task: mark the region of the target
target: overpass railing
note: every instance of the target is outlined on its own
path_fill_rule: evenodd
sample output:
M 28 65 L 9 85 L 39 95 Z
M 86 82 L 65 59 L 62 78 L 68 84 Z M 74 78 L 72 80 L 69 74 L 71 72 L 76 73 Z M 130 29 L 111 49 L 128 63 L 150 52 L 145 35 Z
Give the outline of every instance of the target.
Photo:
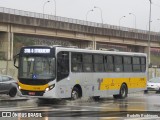
M 83 25 L 97 27 L 112 29 L 118 30 L 129 31 L 133 31 L 137 33 L 141 33 L 146 34 L 149 32 L 145 30 L 142 30 L 130 28 L 119 26 L 112 25 L 99 23 L 93 22 L 82 20 L 75 19 L 63 17 L 51 15 L 39 13 L 32 12 L 20 10 L 8 8 L 2 7 L 0 7 L 0 12 L 5 13 L 17 15 L 22 16 L 31 17 L 45 19 L 59 21 L 71 23 Z M 150 34 L 158 34 L 157 32 L 153 32 Z

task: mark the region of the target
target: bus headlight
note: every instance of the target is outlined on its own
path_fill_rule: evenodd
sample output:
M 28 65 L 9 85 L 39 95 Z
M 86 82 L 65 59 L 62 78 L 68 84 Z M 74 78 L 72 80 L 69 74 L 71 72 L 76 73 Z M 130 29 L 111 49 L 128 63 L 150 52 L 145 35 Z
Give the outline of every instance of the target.
M 53 89 L 55 86 L 55 84 L 54 84 L 50 86 L 49 85 L 49 90 Z
M 54 84 L 52 85 L 51 85 L 47 88 L 45 89 L 45 93 L 46 92 L 54 88 L 55 86 L 55 84 Z
M 45 92 L 49 91 L 49 88 L 47 88 L 46 87 Z

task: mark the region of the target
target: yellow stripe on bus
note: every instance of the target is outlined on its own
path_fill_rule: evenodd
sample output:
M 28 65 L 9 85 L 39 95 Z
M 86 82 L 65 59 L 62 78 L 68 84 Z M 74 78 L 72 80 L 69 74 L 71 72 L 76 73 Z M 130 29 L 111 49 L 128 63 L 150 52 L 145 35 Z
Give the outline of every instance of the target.
M 122 84 L 122 83 L 126 83 L 126 84 L 128 88 L 128 89 L 133 88 L 146 88 L 146 77 L 138 77 L 136 78 L 103 78 L 103 79 L 100 85 L 100 90 L 119 90 Z
M 18 83 L 22 90 L 26 90 L 35 91 L 43 91 L 48 87 L 50 86 L 48 84 L 44 85 L 26 85 L 19 82 Z

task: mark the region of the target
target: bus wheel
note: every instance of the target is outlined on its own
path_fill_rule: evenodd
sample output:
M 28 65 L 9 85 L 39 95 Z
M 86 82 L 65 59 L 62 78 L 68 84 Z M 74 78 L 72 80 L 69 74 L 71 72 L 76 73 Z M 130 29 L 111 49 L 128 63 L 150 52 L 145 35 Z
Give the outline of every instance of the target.
M 125 84 L 121 84 L 123 85 L 121 86 L 120 91 L 118 95 L 114 95 L 112 96 L 116 99 L 122 99 L 126 98 L 128 93 L 127 86 Z
M 119 98 L 122 99 L 126 98 L 128 93 L 127 86 L 124 84 L 122 84 L 120 91 Z
M 76 99 L 80 98 L 80 93 L 78 89 L 79 88 L 74 87 L 71 94 L 71 98 L 72 100 L 76 100 Z

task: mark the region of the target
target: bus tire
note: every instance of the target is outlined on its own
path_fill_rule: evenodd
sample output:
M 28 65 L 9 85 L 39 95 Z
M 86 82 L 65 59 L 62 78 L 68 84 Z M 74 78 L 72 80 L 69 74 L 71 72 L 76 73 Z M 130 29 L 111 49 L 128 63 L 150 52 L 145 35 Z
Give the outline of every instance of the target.
M 122 84 L 118 95 L 114 95 L 112 96 L 116 99 L 123 99 L 127 97 L 128 91 L 127 86 L 124 84 Z
M 74 87 L 71 94 L 71 99 L 74 100 L 81 98 L 80 97 L 80 92 L 78 88 Z
M 128 93 L 128 90 L 126 85 L 124 84 L 123 83 L 120 89 L 119 98 L 122 99 L 126 98 Z

